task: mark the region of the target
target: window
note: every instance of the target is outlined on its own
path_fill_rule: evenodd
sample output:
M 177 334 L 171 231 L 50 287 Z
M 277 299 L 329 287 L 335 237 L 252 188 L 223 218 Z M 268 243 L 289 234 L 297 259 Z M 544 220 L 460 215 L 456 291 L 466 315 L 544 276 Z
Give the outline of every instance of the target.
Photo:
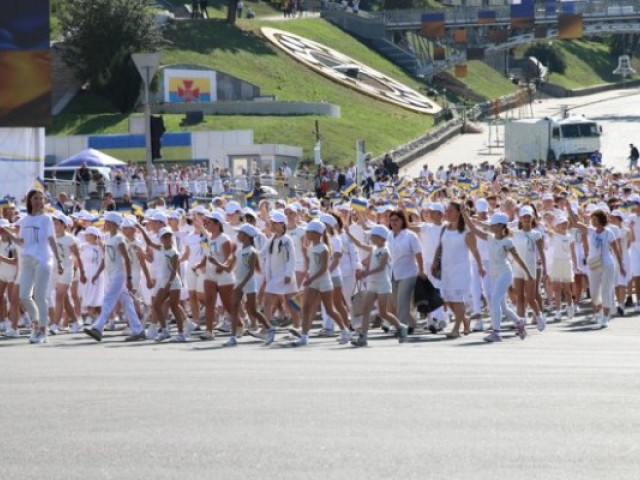
M 562 134 L 564 138 L 577 138 L 598 137 L 599 135 L 598 129 L 596 123 L 584 123 L 580 124 L 571 124 L 562 126 Z M 554 130 L 554 138 L 555 136 L 555 128 Z
M 560 128 L 558 127 L 554 127 L 553 130 L 552 135 L 554 139 L 559 139 L 560 137 Z

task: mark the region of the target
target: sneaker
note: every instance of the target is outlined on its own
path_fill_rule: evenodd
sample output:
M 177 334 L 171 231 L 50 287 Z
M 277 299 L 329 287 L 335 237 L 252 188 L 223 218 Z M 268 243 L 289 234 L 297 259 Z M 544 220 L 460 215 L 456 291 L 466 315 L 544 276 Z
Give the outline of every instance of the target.
M 624 317 L 625 313 L 624 308 L 620 306 L 618 306 L 617 309 L 617 316 L 620 317 Z
M 554 320 L 557 322 L 561 322 L 561 313 L 558 311 L 556 311 L 554 316 Z
M 124 341 L 127 342 L 133 342 L 142 341 L 147 339 L 147 334 L 143 328 L 139 333 L 126 337 Z
M 484 341 L 489 343 L 500 342 L 503 340 L 498 332 L 493 332 L 483 338 Z
M 536 317 L 536 328 L 541 332 L 545 330 L 546 326 L 546 317 L 542 314 L 541 314 Z
M 308 336 L 306 335 L 302 335 L 297 341 L 293 342 L 293 345 L 296 346 L 307 346 L 308 344 Z
M 24 315 L 20 318 L 19 323 L 19 325 L 17 325 L 21 328 L 31 328 L 32 324 L 32 322 L 30 318 L 25 315 Z
M 131 336 L 133 332 L 132 331 L 130 327 L 126 327 L 122 332 L 122 335 L 127 336 Z
M 225 319 L 221 325 L 216 328 L 216 330 L 220 333 L 231 333 L 231 325 L 229 321 Z
M 390 325 L 385 321 L 383 321 L 380 327 L 385 333 L 389 333 L 391 329 Z
M 523 340 L 526 338 L 527 334 L 524 321 L 522 321 L 518 323 L 517 328 L 517 334 L 520 339 Z
M 399 330 L 399 335 L 398 337 L 399 343 L 403 343 L 406 342 L 408 333 L 408 331 L 407 327 L 403 325 Z
M 47 338 L 45 332 L 38 330 L 35 334 L 30 337 L 29 342 L 32 344 L 40 344 L 47 343 Z
M 187 321 L 186 328 L 186 335 L 189 336 L 196 332 L 199 327 L 199 325 L 194 322 L 190 321 Z
M 339 344 L 344 344 L 349 343 L 350 339 L 351 341 L 352 336 L 351 332 L 349 330 L 345 329 L 340 334 L 338 341 Z M 406 330 L 405 332 L 405 337 L 406 335 Z
M 334 330 L 324 328 L 317 332 L 317 336 L 322 337 L 333 337 L 336 335 L 335 334 Z M 291 330 L 292 329 L 288 330 L 291 331 Z
M 289 327 L 287 330 L 291 335 L 296 337 L 299 338 L 300 338 L 302 334 L 300 330 L 293 327 Z
M 591 321 L 596 324 L 600 324 L 602 319 L 602 313 L 600 312 L 598 312 L 594 314 Z
M 567 312 L 567 317 L 571 319 L 574 318 L 576 311 L 576 307 L 575 309 L 574 305 L 568 305 L 566 310 Z
M 354 336 L 351 340 L 350 344 L 356 347 L 364 347 L 368 345 L 368 343 L 367 339 L 364 335 L 360 334 L 362 335 Z
M 475 322 L 472 330 L 475 332 L 482 332 L 484 329 L 483 321 L 481 319 L 477 319 Z
M 237 346 L 237 340 L 235 336 L 231 336 L 223 345 L 225 347 L 230 347 Z
M 98 342 L 102 341 L 102 333 L 96 329 L 92 328 L 84 328 L 84 333 L 85 333 L 92 338 Z
M 255 329 L 248 329 L 246 332 L 247 335 L 261 340 L 266 340 L 267 334 L 261 330 L 257 328 Z
M 609 326 L 610 316 L 608 315 L 603 315 L 601 318 L 600 323 L 602 329 L 606 328 Z
M 167 328 L 163 328 L 159 331 L 157 337 L 156 335 L 155 341 L 159 343 L 172 337 L 169 330 L 167 326 Z
M 215 339 L 215 337 L 211 331 L 205 331 L 204 333 L 200 334 L 199 338 L 203 341 L 211 341 Z
M 633 300 L 631 296 L 627 296 L 626 299 L 624 306 L 627 307 L 633 307 L 634 305 Z
M 4 337 L 13 338 L 18 338 L 20 335 L 18 330 L 14 329 L 11 327 L 9 327 L 3 334 Z
M 158 328 L 156 324 L 151 324 L 147 331 L 146 335 L 148 340 L 154 340 L 158 335 Z
M 59 329 L 57 324 L 50 324 L 49 327 L 49 331 L 51 335 L 56 335 L 59 333 Z
M 114 331 L 116 330 L 116 326 L 115 322 L 111 321 L 110 323 L 109 321 L 105 327 L 105 330 L 108 331 Z
M 0 322 L 0 332 L 4 332 L 11 328 L 11 324 L 9 321 L 5 320 L 5 321 Z
M 446 328 L 447 324 L 448 323 L 444 320 L 440 320 L 439 322 L 438 320 L 437 327 L 438 331 L 442 331 Z
M 429 329 L 430 333 L 435 334 L 439 332 L 437 325 L 434 323 L 433 323 L 428 326 L 428 331 Z
M 170 343 L 185 343 L 188 341 L 183 333 L 178 333 L 178 334 L 170 339 Z
M 70 327 L 70 332 L 76 334 L 74 333 L 79 333 L 81 332 L 83 328 L 83 324 L 81 322 L 77 321 L 78 322 L 74 322 Z
M 270 328 L 266 333 L 265 341 L 264 345 L 270 345 L 274 342 L 276 333 L 276 329 L 274 328 Z

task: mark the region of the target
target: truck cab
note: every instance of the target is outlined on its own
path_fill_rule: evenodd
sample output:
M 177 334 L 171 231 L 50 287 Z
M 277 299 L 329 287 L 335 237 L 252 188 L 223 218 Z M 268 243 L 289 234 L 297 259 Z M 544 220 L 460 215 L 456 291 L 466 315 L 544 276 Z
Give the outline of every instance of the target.
M 552 118 L 550 122 L 550 138 L 548 160 L 569 160 L 573 161 L 580 160 L 587 158 L 594 152 L 600 149 L 600 142 L 601 130 L 598 124 L 594 121 L 589 120 L 582 116 L 568 116 L 564 118 Z

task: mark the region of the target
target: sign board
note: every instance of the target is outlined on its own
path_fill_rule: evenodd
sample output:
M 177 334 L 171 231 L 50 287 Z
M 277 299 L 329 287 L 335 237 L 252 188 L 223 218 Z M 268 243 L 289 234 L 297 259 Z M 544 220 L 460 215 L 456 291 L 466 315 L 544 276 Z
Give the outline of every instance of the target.
M 196 103 L 213 102 L 217 100 L 216 90 L 217 86 L 216 81 L 216 72 L 209 70 L 193 70 L 164 68 L 164 102 L 175 103 Z

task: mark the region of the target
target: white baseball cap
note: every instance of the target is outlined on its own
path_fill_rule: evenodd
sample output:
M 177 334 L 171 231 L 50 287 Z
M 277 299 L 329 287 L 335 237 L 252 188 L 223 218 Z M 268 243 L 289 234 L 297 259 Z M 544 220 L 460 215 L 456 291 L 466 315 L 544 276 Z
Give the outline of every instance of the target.
M 101 233 L 99 229 L 95 227 L 88 227 L 85 231 L 85 235 L 93 235 L 99 238 L 101 238 Z
M 225 214 L 229 215 L 232 214 L 237 213 L 242 211 L 241 207 L 239 203 L 235 201 L 231 201 L 226 205 L 225 210 Z
M 206 216 L 210 219 L 218 221 L 220 224 L 224 225 L 225 221 L 224 215 L 219 211 L 217 210 L 212 211 L 214 212 L 207 212 Z
M 119 226 L 121 225 L 123 220 L 122 216 L 118 213 L 111 211 L 104 213 L 104 220 L 107 221 L 111 222 Z
M 164 227 L 159 230 L 158 235 L 159 238 L 162 238 L 164 235 L 169 234 L 173 235 L 173 231 L 168 227 Z
M 338 223 L 336 219 L 332 215 L 326 214 L 322 214 L 319 216 L 319 220 L 323 223 L 330 226 L 330 227 L 334 228 L 336 227 Z
M 381 225 L 376 225 L 370 230 L 369 235 L 374 235 L 382 238 L 386 241 L 388 239 L 389 231 L 387 228 Z
M 249 224 L 243 224 L 238 230 L 238 231 L 243 233 L 252 238 L 253 238 L 258 235 L 259 232 L 256 228 Z
M 496 212 L 491 216 L 490 221 L 490 225 L 498 225 L 496 224 L 507 225 L 509 222 L 509 218 L 507 214 L 500 212 Z
M 519 215 L 520 217 L 525 216 L 527 215 L 532 216 L 534 215 L 534 211 L 532 207 L 528 205 L 523 205 L 519 210 Z
M 286 218 L 284 214 L 280 211 L 275 211 L 271 213 L 270 218 L 272 222 L 279 223 L 286 223 Z
M 306 229 L 307 232 L 314 232 L 319 234 L 323 234 L 325 231 L 325 224 L 322 222 L 318 220 L 313 220 L 307 224 Z
M 489 209 L 489 205 L 487 200 L 483 198 L 481 198 L 476 201 L 475 205 L 475 209 L 477 213 L 487 213 Z

